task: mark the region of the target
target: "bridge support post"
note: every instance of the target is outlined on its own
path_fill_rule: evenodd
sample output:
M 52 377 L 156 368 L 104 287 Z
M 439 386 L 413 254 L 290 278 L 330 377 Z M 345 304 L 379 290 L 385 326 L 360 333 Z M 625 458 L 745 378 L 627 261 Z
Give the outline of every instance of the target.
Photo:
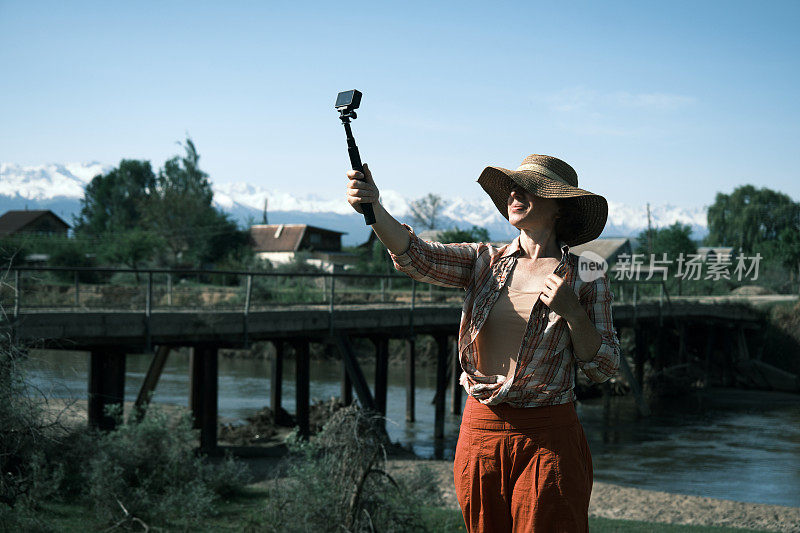
M 462 393 L 463 389 L 459 382 L 462 369 L 459 358 L 458 339 L 457 335 L 454 340 L 454 346 L 452 358 L 451 388 L 452 386 L 451 407 L 452 413 L 455 415 L 460 415 L 461 411 Z
M 347 406 L 351 405 L 353 399 L 352 382 L 348 373 L 346 364 L 343 360 L 341 369 L 342 373 L 341 388 L 340 396 L 343 403 Z
M 217 347 L 212 345 L 198 345 L 191 348 L 190 370 L 191 374 L 190 387 L 190 406 L 194 421 L 194 427 L 200 429 L 200 450 L 206 453 L 215 453 L 217 449 L 218 379 L 218 356 Z
M 651 364 L 655 372 L 659 372 L 665 367 L 669 365 L 669 362 L 665 361 L 666 357 L 662 345 L 664 342 L 664 333 L 663 322 L 660 316 L 658 323 L 655 323 L 656 331 L 654 336 L 654 342 L 652 342 L 653 356 Z
M 684 364 L 688 362 L 688 354 L 686 344 L 686 330 L 687 328 L 685 320 L 680 320 L 678 330 L 679 339 L 678 340 L 679 345 L 678 350 L 678 363 Z
M 343 357 L 340 353 L 339 355 L 342 359 L 342 379 L 341 388 L 339 392 L 339 397 L 344 405 L 351 405 L 353 402 L 353 382 L 350 378 L 350 374 L 347 373 L 347 365 Z M 333 359 L 333 353 L 336 348 L 336 343 L 331 339 L 326 339 L 325 344 L 325 354 L 328 359 Z
M 726 328 L 722 362 L 722 381 L 724 387 L 731 387 L 735 385 L 734 370 L 734 358 L 733 353 L 735 348 L 734 347 L 733 337 L 734 333 L 732 328 Z
M 635 350 L 634 351 L 634 368 L 635 378 L 639 386 L 640 390 L 644 390 L 643 383 L 644 385 L 644 364 L 646 349 L 646 335 L 641 323 L 636 323 L 634 327 Z
M 405 382 L 406 390 L 406 422 L 413 422 L 415 419 L 415 338 L 412 334 L 407 341 L 406 364 Z
M 373 337 L 372 341 L 375 346 L 376 354 L 375 385 L 375 405 L 377 410 L 382 416 L 386 415 L 387 390 L 388 380 L 388 336 L 383 336 Z
M 107 405 L 117 405 L 122 406 L 124 401 L 124 393 L 126 358 L 126 354 L 118 348 L 105 347 L 95 349 L 90 352 L 90 370 L 88 388 L 88 420 L 89 424 L 102 430 L 110 430 L 115 428 L 115 420 L 104 412 Z
M 438 440 L 444 437 L 445 396 L 447 387 L 446 378 L 447 363 L 448 355 L 447 344 L 448 336 L 445 334 L 436 334 L 435 339 L 438 348 L 437 353 L 436 390 L 434 399 L 435 409 L 434 434 L 434 439 Z
M 749 350 L 745 333 L 744 328 L 740 325 L 737 329 L 737 357 L 739 361 L 746 361 L 750 360 Z
M 283 360 L 284 344 L 283 340 L 274 340 L 273 345 L 275 349 L 275 353 L 271 361 L 270 384 L 270 402 L 271 408 L 277 421 L 280 416 L 282 396 Z
M 711 370 L 715 339 L 715 329 L 713 324 L 706 324 L 706 343 L 704 355 L 704 385 L 706 389 L 710 388 Z
M 366 381 L 362 372 L 349 338 L 347 334 L 341 332 L 330 338 L 330 341 L 335 343 L 345 363 L 348 374 L 361 404 L 362 408 L 367 409 L 375 410 L 375 406 L 373 396 Z
M 154 392 L 161 375 L 171 349 L 171 347 L 166 345 L 160 345 L 153 356 L 146 375 L 136 399 L 135 403 L 136 415 L 137 417 L 141 416 L 149 403 L 152 395 Z
M 309 436 L 309 396 L 310 392 L 309 351 L 309 341 L 306 339 L 295 339 L 293 342 L 295 354 L 296 374 L 296 419 L 300 436 L 306 440 Z

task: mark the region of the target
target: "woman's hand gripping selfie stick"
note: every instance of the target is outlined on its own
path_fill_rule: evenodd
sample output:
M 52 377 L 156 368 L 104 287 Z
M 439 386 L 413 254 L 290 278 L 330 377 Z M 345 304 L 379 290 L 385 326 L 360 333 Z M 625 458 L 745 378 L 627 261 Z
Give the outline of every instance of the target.
M 364 174 L 364 170 L 358 149 L 351 131 L 350 120 L 358 118 L 355 110 L 359 107 L 362 94 L 356 90 L 341 92 L 338 94 L 335 107 L 340 113 L 340 118 L 345 129 L 347 139 L 348 151 L 351 163 L 352 169 Z M 376 221 L 374 214 L 372 203 L 362 203 L 359 204 L 363 211 L 366 225 L 373 225 Z

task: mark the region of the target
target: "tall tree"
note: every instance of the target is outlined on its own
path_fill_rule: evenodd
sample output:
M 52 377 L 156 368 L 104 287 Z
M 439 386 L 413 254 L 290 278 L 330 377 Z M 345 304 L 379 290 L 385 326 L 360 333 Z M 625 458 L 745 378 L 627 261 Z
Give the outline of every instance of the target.
M 137 269 L 144 264 L 153 259 L 164 246 L 163 240 L 153 232 L 146 229 L 135 228 L 125 231 L 116 233 L 105 240 L 99 255 L 102 260 L 114 264 L 121 264 L 133 269 Z M 138 272 L 136 276 L 138 281 Z
M 441 211 L 444 207 L 443 200 L 440 196 L 430 193 L 427 196 L 420 198 L 409 203 L 409 208 L 411 212 L 412 221 L 415 225 L 424 229 L 436 229 L 439 222 L 439 218 Z
M 776 243 L 776 254 L 784 265 L 791 272 L 791 279 L 797 275 L 800 281 L 800 231 L 796 228 L 790 228 L 786 227 L 780 234 Z
M 714 203 L 709 207 L 707 215 L 709 233 L 705 241 L 710 245 L 722 245 L 731 246 L 746 253 L 755 253 L 762 244 L 777 240 L 780 234 L 788 228 L 794 231 L 800 231 L 800 205 L 792 200 L 788 195 L 765 188 L 758 189 L 752 185 L 745 185 L 737 188 L 730 194 L 718 193 Z
M 141 226 L 142 216 L 141 207 L 155 188 L 156 178 L 149 161 L 123 159 L 117 167 L 104 174 L 95 176 L 85 188 L 79 215 L 73 218 L 75 233 L 96 236 L 133 229 Z
M 487 229 L 485 228 L 473 225 L 469 230 L 462 230 L 455 227 L 441 232 L 439 238 L 440 242 L 445 243 L 483 242 L 489 242 L 489 234 Z
M 689 254 L 695 254 L 697 250 L 697 243 L 691 239 L 691 225 L 676 222 L 670 226 L 662 228 L 655 228 L 651 227 L 641 232 L 638 236 L 638 245 L 634 252 L 638 254 L 644 254 L 644 266 L 649 266 L 652 254 L 655 261 L 663 261 L 663 254 L 667 253 L 666 258 L 669 263 L 665 265 L 657 263 L 653 266 L 667 266 L 667 272 L 672 276 L 677 270 L 680 253 L 687 259 Z
M 662 253 L 667 253 L 668 259 L 675 260 L 680 253 L 687 254 L 694 254 L 697 250 L 697 245 L 691 238 L 691 225 L 676 222 L 670 226 L 662 228 L 650 228 L 641 232 L 638 237 L 638 247 L 634 252 L 648 254 L 653 253 L 660 257 Z
M 144 205 L 143 217 L 149 227 L 162 239 L 170 255 L 168 262 L 172 264 L 191 264 L 198 266 L 223 259 L 227 254 L 246 243 L 248 238 L 227 215 L 213 207 L 213 193 L 207 174 L 199 169 L 199 155 L 191 139 L 187 138 L 183 146 L 186 154 L 170 158 L 159 173 L 154 190 Z

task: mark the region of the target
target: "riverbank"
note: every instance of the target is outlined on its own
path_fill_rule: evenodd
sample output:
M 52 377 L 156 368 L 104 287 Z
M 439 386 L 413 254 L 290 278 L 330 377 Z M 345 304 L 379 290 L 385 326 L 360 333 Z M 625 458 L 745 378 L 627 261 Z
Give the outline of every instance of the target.
M 641 489 L 610 483 L 594 481 L 589 512 L 592 517 L 666 524 L 744 528 L 789 533 L 800 533 L 800 507 L 792 507 L 742 502 Z M 453 460 L 394 459 L 389 458 L 385 467 L 390 474 L 406 473 L 422 466 L 429 467 L 434 474 L 447 509 L 459 510 L 459 506 L 456 498 L 453 477 Z M 245 460 L 257 480 L 251 487 L 258 488 L 268 485 L 279 463 L 278 458 L 252 458 Z
M 589 516 L 604 518 L 665 524 L 745 528 L 769 531 L 800 532 L 800 507 L 793 507 L 743 502 L 637 488 L 619 484 L 594 481 Z M 447 509 L 459 511 L 454 489 L 452 460 L 431 460 L 418 458 L 409 451 L 398 446 L 388 448 L 387 472 L 394 473 L 408 472 L 423 466 L 429 467 L 434 474 Z M 266 441 L 251 444 L 253 453 L 251 457 L 245 452 L 241 458 L 247 465 L 253 477 L 252 489 L 257 490 L 267 487 L 278 471 L 285 449 L 280 443 L 290 433 L 288 428 L 282 427 Z M 85 424 L 85 401 L 78 401 L 63 412 L 66 417 L 62 422 Z M 54 402 L 48 406 L 61 413 L 64 406 Z M 167 406 L 168 410 L 178 414 L 184 410 L 178 406 Z M 265 458 L 265 452 L 273 456 Z

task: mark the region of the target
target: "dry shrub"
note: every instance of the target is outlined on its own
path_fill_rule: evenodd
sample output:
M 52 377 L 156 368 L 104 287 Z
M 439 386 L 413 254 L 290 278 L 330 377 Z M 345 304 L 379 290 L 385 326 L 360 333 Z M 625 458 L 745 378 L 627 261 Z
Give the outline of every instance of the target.
M 409 476 L 392 477 L 385 471 L 387 437 L 380 424 L 382 418 L 374 412 L 363 410 L 355 404 L 335 411 L 320 433 L 308 441 L 300 440 L 295 432 L 286 440 L 291 453 L 284 466 L 288 475 L 277 480 L 270 488 L 267 504 L 258 517 L 252 519 L 251 527 L 256 530 L 296 532 L 305 531 L 347 532 L 392 531 L 425 531 L 425 525 L 421 519 L 421 507 L 441 504 L 439 492 L 432 475 L 422 469 Z
M 85 458 L 84 449 L 93 449 L 89 430 L 76 431 L 62 420 L 70 405 L 54 409 L 47 394 L 33 386 L 26 380 L 23 366 L 27 355 L 27 348 L 18 346 L 8 335 L 0 337 L 0 531 L 48 531 L 52 529 L 41 512 L 41 503 L 63 495 L 76 495 L 80 490 L 81 480 L 74 475 L 81 465 L 77 460 Z
M 135 518 L 142 520 L 152 526 L 168 524 L 180 527 L 192 527 L 198 525 L 204 517 L 213 513 L 213 504 L 217 497 L 229 495 L 242 487 L 247 480 L 245 466 L 229 457 L 222 464 L 211 464 L 195 453 L 197 436 L 188 413 L 174 421 L 158 405 L 151 405 L 140 422 L 120 423 L 116 429 L 101 436 L 94 456 L 90 462 L 88 485 L 88 493 L 100 520 L 108 522 L 129 522 Z

